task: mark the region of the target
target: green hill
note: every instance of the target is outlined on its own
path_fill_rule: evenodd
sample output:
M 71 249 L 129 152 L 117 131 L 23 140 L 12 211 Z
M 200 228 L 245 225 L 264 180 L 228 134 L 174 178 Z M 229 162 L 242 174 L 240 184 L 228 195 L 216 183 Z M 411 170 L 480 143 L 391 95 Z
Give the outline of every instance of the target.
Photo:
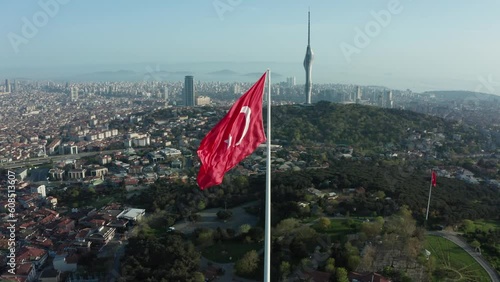
M 353 104 L 345 105 L 326 102 L 320 102 L 309 107 L 301 106 L 281 106 L 272 108 L 272 123 L 273 139 L 277 139 L 294 144 L 314 144 L 321 143 L 329 145 L 344 144 L 376 151 L 382 151 L 389 145 L 400 149 L 407 138 L 416 133 L 433 132 L 443 133 L 449 140 L 455 132 L 464 134 L 466 141 L 474 140 L 476 144 L 480 136 L 476 130 L 461 127 L 454 123 L 440 118 L 402 110 L 380 108 Z

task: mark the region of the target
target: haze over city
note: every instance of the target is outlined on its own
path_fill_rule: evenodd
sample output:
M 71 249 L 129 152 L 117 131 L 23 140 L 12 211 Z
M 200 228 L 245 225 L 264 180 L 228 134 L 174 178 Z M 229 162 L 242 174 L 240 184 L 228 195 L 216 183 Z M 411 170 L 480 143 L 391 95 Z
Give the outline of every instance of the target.
M 312 75 L 313 83 L 343 83 L 363 85 L 376 85 L 416 91 L 443 90 L 479 90 L 500 95 L 500 74 L 498 70 L 500 55 L 497 51 L 500 41 L 497 35 L 500 28 L 500 19 L 496 16 L 500 3 L 494 0 L 478 3 L 467 1 L 367 1 L 363 2 L 343 1 L 227 1 L 217 0 L 196 2 L 150 1 L 140 4 L 133 1 L 108 2 L 94 1 L 61 1 L 57 10 L 44 22 L 43 17 L 33 19 L 44 8 L 37 2 L 6 1 L 1 4 L 5 13 L 0 31 L 4 40 L 0 40 L 0 76 L 37 79 L 78 80 L 78 75 L 106 71 L 133 71 L 142 74 L 152 70 L 171 72 L 189 72 L 201 80 L 226 80 L 223 76 L 206 73 L 228 70 L 239 73 L 232 80 L 250 81 L 254 78 L 242 76 L 247 73 L 261 72 L 268 68 L 281 75 L 275 81 L 283 81 L 285 76 L 295 76 L 298 83 L 304 83 L 302 62 L 306 46 L 307 10 L 311 9 L 311 45 L 316 55 Z M 36 23 L 34 32 L 22 34 L 26 22 Z M 174 75 L 165 80 L 182 80 Z

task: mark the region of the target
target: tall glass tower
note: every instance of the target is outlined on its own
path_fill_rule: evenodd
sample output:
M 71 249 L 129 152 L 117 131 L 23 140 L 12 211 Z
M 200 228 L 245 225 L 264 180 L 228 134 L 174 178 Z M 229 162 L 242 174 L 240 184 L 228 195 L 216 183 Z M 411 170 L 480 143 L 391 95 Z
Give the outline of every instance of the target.
M 185 96 L 184 97 L 185 106 L 195 106 L 195 102 L 194 83 L 194 77 L 192 76 L 185 76 L 184 93 Z

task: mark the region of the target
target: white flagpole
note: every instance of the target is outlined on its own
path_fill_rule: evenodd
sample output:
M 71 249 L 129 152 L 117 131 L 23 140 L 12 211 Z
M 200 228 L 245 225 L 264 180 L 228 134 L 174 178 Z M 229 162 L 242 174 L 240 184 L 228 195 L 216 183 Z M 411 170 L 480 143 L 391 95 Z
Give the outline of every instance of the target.
M 270 282 L 270 276 L 271 254 L 271 72 L 268 68 L 267 73 L 268 85 L 267 108 L 267 142 L 266 177 L 266 192 L 265 215 L 265 237 L 264 276 L 264 280 L 262 281 Z
M 431 178 L 429 192 L 428 203 L 426 213 L 426 220 L 425 218 L 426 223 L 427 223 L 429 211 L 430 206 L 431 194 L 432 189 L 432 185 L 433 175 L 431 170 Z

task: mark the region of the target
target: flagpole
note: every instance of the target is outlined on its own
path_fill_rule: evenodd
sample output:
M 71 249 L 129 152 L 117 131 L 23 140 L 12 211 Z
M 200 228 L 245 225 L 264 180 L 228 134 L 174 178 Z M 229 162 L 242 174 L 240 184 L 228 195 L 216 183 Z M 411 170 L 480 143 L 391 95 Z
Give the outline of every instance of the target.
M 262 281 L 270 282 L 271 249 L 271 72 L 269 68 L 267 71 L 268 86 L 267 105 L 267 144 L 266 148 L 267 152 L 266 165 L 266 192 L 265 215 L 265 237 L 264 276 L 264 280 Z
M 429 194 L 427 207 L 426 214 L 426 220 L 425 218 L 426 223 L 427 223 L 429 211 L 430 206 L 431 194 L 432 188 L 433 182 L 432 184 L 433 180 L 432 171 L 431 172 L 431 178 L 429 190 Z

